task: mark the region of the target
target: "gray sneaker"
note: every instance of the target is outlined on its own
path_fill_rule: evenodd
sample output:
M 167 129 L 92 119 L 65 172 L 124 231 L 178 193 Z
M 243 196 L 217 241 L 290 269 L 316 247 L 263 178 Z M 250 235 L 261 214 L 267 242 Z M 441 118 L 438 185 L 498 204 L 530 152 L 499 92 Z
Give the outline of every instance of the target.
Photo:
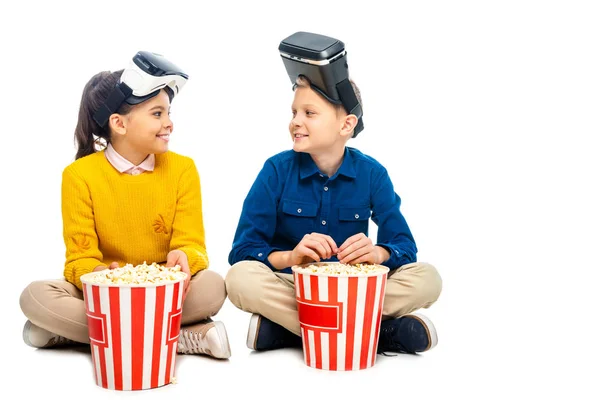
M 205 354 L 220 359 L 226 359 L 231 356 L 231 352 L 227 334 L 224 324 L 222 322 L 209 320 L 209 321 L 181 327 L 178 343 L 177 352 L 183 354 Z
M 28 320 L 25 324 L 23 330 L 23 340 L 28 345 L 35 348 L 47 348 L 68 345 L 77 345 L 78 343 L 48 331 L 34 324 Z

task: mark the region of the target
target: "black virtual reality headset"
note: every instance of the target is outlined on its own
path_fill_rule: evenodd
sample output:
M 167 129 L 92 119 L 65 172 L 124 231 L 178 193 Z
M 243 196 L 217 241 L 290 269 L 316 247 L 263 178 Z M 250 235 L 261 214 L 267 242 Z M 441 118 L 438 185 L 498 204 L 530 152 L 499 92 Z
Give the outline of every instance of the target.
M 139 51 L 132 59 L 128 67 L 123 72 L 119 82 L 104 103 L 94 114 L 93 118 L 101 127 L 105 126 L 111 114 L 116 113 L 123 103 L 134 105 L 141 103 L 157 95 L 164 87 L 169 87 L 174 96 L 178 94 L 189 78 L 181 69 L 166 59 L 161 55 L 145 51 Z
M 358 122 L 354 130 L 354 138 L 364 128 L 362 120 L 363 112 L 349 80 L 347 57 L 344 43 L 339 40 L 322 35 L 305 32 L 297 32 L 280 42 L 279 51 L 291 82 L 295 85 L 298 77 L 303 76 L 309 80 L 312 89 L 316 91 L 333 104 L 342 105 L 348 113 L 356 115 Z

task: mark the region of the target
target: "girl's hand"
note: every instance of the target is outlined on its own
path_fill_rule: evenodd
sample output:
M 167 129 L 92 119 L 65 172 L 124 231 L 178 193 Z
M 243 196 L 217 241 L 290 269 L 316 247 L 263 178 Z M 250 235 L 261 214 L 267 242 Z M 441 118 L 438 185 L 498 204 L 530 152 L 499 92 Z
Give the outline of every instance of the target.
M 350 237 L 340 246 L 338 255 L 337 255 L 339 262 L 346 264 L 357 264 L 361 263 L 374 264 L 381 264 L 389 259 L 390 255 L 388 251 L 382 247 L 373 245 L 372 241 L 363 232 Z
M 187 256 L 183 251 L 179 250 L 171 250 L 167 256 L 166 267 L 169 268 L 175 267 L 177 265 L 181 266 L 181 271 L 187 274 L 187 278 L 184 282 L 184 287 L 183 300 L 185 300 L 190 288 L 191 273 L 190 272 Z
M 113 262 L 107 267 L 103 265 L 100 265 L 94 268 L 94 272 L 100 271 L 108 268 L 109 269 L 114 269 L 119 268 L 119 266 L 117 262 Z

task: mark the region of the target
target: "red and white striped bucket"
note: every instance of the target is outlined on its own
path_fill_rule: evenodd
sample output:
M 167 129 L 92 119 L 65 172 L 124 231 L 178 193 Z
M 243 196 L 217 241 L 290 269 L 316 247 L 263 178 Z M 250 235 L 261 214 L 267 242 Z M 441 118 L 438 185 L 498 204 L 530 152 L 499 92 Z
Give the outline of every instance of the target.
M 293 268 L 299 317 L 305 362 L 310 367 L 327 370 L 356 370 L 365 369 L 374 365 L 377 352 L 377 348 L 388 268 L 377 274 L 361 275 L 329 275 L 313 273 L 298 267 Z M 324 263 L 313 263 L 317 265 Z
M 175 361 L 181 318 L 183 290 L 183 280 L 163 284 L 142 286 L 91 283 L 86 275 L 81 276 L 87 316 L 91 350 L 95 380 L 99 387 L 118 390 L 136 390 L 154 388 L 169 384 L 174 376 Z

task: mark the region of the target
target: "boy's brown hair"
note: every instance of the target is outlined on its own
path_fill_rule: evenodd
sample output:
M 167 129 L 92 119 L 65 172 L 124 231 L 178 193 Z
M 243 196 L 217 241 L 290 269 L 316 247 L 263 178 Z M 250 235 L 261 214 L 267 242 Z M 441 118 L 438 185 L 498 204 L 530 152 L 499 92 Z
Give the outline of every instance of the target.
M 361 95 L 360 90 L 352 79 L 349 79 L 351 85 L 354 92 L 359 103 L 360 107 L 364 109 Z M 296 80 L 296 87 L 310 87 L 310 82 L 307 78 L 303 76 L 299 76 Z M 333 104 L 336 110 L 336 114 L 339 115 L 340 112 L 346 112 L 342 104 Z

